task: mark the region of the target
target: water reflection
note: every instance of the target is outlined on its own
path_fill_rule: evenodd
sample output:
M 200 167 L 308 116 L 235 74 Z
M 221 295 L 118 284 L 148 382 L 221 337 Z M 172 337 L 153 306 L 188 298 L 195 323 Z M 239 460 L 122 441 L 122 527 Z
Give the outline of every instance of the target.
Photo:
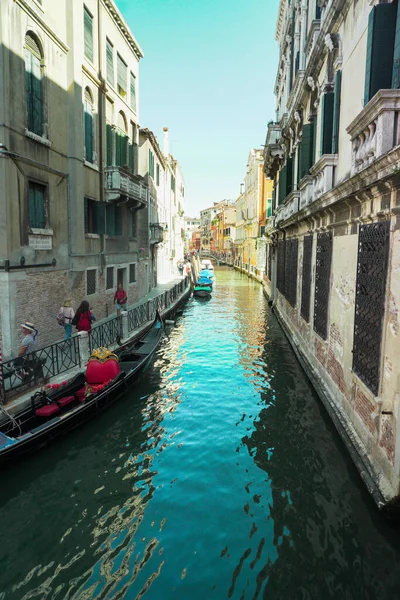
M 215 598 L 292 600 L 303 598 L 396 599 L 400 582 L 398 545 L 371 504 L 330 423 L 311 390 L 264 299 L 260 287 L 246 277 L 224 269 L 217 271 L 217 283 L 210 302 L 191 301 L 160 349 L 152 366 L 126 398 L 93 422 L 11 471 L 2 474 L 0 525 L 4 540 L 0 547 L 0 600 L 37 598 L 69 600 L 130 598 L 196 600 Z

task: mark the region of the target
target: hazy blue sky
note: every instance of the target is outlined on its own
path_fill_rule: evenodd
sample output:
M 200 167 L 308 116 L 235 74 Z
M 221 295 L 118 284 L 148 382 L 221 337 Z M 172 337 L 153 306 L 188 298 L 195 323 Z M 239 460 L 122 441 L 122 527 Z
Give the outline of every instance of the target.
M 275 38 L 275 27 L 279 0 L 115 0 L 145 54 L 140 63 L 140 126 L 150 128 L 157 136 L 162 147 L 163 126 L 169 126 L 170 151 L 181 164 L 185 179 L 185 214 L 193 217 L 203 208 L 223 199 L 236 199 L 245 175 L 248 153 L 252 147 L 259 147 L 265 143 L 266 127 L 269 120 L 274 118 L 275 100 L 273 89 L 277 70 L 278 50 Z

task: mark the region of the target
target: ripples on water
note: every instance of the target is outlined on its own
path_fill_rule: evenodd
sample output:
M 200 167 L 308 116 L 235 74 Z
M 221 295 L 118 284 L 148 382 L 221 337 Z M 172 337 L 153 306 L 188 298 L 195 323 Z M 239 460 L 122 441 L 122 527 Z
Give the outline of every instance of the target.
M 165 339 L 154 362 L 130 394 L 98 419 L 1 475 L 0 514 L 0 600 L 55 599 L 164 599 L 193 600 L 233 598 L 238 599 L 399 599 L 399 545 L 368 498 L 331 425 L 312 392 L 264 298 L 259 285 L 227 269 L 219 269 L 215 291 L 210 302 L 190 300 L 176 326 Z

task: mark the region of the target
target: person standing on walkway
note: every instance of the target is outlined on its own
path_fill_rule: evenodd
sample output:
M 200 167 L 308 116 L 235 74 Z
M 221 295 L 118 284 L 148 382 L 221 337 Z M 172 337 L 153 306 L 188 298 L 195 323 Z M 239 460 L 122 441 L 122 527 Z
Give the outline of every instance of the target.
M 25 323 L 20 326 L 24 336 L 19 349 L 18 357 L 14 362 L 14 367 L 17 369 L 16 376 L 23 380 L 28 374 L 29 358 L 25 359 L 24 357 L 37 349 L 37 343 L 36 339 L 39 332 L 31 322 L 26 321 Z
M 77 310 L 72 322 L 73 325 L 76 325 L 78 332 L 84 331 L 91 332 L 91 326 L 92 322 L 96 320 L 94 316 L 89 307 L 89 304 L 86 300 L 82 302 Z
M 57 317 L 58 322 L 64 326 L 65 331 L 65 335 L 64 340 L 66 340 L 70 338 L 72 334 L 72 321 L 75 315 L 75 311 L 72 307 L 72 302 L 69 298 L 64 300 L 63 306 L 60 309 L 59 313 Z
M 115 293 L 114 298 L 114 303 L 116 304 L 116 308 L 117 316 L 120 316 L 121 310 L 121 309 L 126 310 L 127 298 L 127 296 L 126 292 L 123 288 L 123 287 L 122 283 L 118 283 L 117 290 Z

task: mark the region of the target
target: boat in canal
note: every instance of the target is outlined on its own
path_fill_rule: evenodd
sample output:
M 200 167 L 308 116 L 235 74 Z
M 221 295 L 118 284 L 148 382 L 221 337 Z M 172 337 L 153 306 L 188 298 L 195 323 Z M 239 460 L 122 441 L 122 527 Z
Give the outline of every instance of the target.
M 87 421 L 116 401 L 130 388 L 139 375 L 150 362 L 162 338 L 164 326 L 161 316 L 158 312 L 153 322 L 144 334 L 138 340 L 126 343 L 113 352 L 105 348 L 99 348 L 93 351 L 88 363 L 85 373 L 80 373 L 63 384 L 53 384 L 35 393 L 31 398 L 31 405 L 12 415 L 2 410 L 9 418 L 0 425 L 0 466 L 5 465 L 24 455 L 30 454 L 59 436 Z

